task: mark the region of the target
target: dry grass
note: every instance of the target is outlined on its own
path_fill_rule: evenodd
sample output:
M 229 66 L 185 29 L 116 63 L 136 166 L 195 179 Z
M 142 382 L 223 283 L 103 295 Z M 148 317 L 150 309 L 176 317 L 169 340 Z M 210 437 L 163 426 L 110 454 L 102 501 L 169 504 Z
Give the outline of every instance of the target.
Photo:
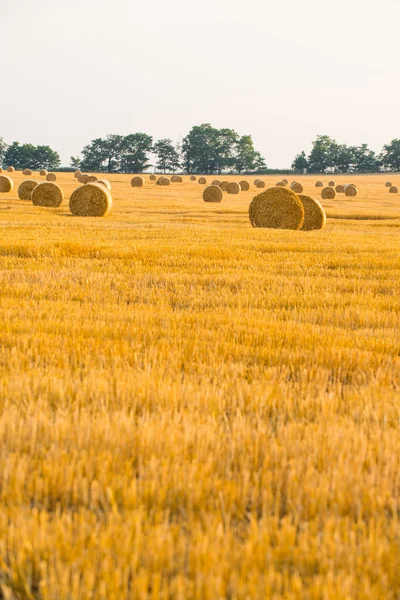
M 224 198 L 223 206 L 203 203 L 201 187 L 185 178 L 181 186 L 138 188 L 133 195 L 129 176 L 106 175 L 113 187 L 114 209 L 108 219 L 70 218 L 67 204 L 45 211 L 18 200 L 16 190 L 24 177 L 16 172 L 14 192 L 0 197 L 0 597 L 13 600 L 122 599 L 362 599 L 397 599 L 400 594 L 399 498 L 400 402 L 399 320 L 400 316 L 400 207 L 397 198 L 388 194 L 382 177 L 352 177 L 360 192 L 356 198 L 321 202 L 330 217 L 324 230 L 313 232 L 252 229 L 246 215 L 255 190 Z M 57 175 L 67 200 L 77 185 L 72 173 Z M 313 195 L 315 178 L 299 177 L 306 194 Z M 276 177 L 264 177 L 268 186 L 276 184 Z

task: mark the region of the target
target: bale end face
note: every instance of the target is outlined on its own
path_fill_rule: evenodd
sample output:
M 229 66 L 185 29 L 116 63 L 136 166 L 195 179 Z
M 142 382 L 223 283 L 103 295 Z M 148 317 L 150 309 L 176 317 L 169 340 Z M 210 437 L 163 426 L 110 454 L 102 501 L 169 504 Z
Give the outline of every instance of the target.
M 322 187 L 323 187 L 323 183 L 322 181 L 318 181 L 315 183 L 315 187 L 319 188 Z
M 18 192 L 18 196 L 20 200 L 31 200 L 31 196 L 33 191 L 38 184 L 39 183 L 33 180 L 27 180 L 23 182 L 19 185 Z
M 263 192 L 255 197 L 252 201 L 249 208 L 249 216 L 251 224 L 255 227 L 298 230 L 302 227 L 304 220 L 304 209 L 299 196 L 289 189 L 280 187 L 272 187 Z
M 14 186 L 14 182 L 13 181 L 10 177 L 4 175 L 0 175 L 0 193 L 8 193 L 12 191 Z
M 197 179 L 198 178 L 194 175 L 191 175 L 190 177 L 190 181 L 196 181 Z
M 97 183 L 89 183 L 83 186 L 78 187 L 72 194 L 69 201 L 69 207 L 71 212 L 74 216 L 91 217 L 105 217 L 111 212 L 112 206 L 112 197 L 110 191 L 102 185 L 96 182 Z
M 32 203 L 36 206 L 45 207 L 57 208 L 62 204 L 64 197 L 63 192 L 60 187 L 56 184 L 52 182 L 44 182 L 37 185 L 33 190 L 31 196 Z
M 132 178 L 131 182 L 131 186 L 134 187 L 143 187 L 144 183 L 144 178 L 139 176 L 136 176 Z
M 321 191 L 321 195 L 322 199 L 327 199 L 325 200 L 331 199 L 335 199 L 336 197 L 336 191 L 334 188 L 330 187 L 326 187 Z
M 256 186 L 258 189 L 262 189 L 265 188 L 265 184 L 266 185 L 264 181 L 260 180 L 258 180 Z
M 202 177 L 200 177 L 198 181 L 199 184 L 202 185 L 206 185 L 207 183 L 207 182 L 206 178 Z
M 151 174 L 149 178 L 150 181 L 156 181 L 157 179 L 156 175 L 152 174 Z
M 243 180 L 239 182 L 239 184 L 242 192 L 243 191 L 249 191 L 250 187 L 249 181 Z
M 235 182 L 230 182 L 228 185 L 227 189 L 227 193 L 230 194 L 239 194 L 241 190 L 239 183 Z
M 204 202 L 221 202 L 221 201 L 223 197 L 223 192 L 220 187 L 215 185 L 211 185 L 211 186 L 206 187 L 203 193 L 203 198 Z
M 398 192 L 398 188 L 395 186 L 391 186 L 389 190 L 389 193 L 393 194 L 397 194 Z
M 386 187 L 390 188 L 393 187 L 391 182 L 387 181 L 385 184 L 385 188 Z
M 169 186 L 171 182 L 169 178 L 167 177 L 160 177 L 157 181 L 157 185 L 164 186 Z
M 171 178 L 171 182 L 174 183 L 181 183 L 183 182 L 183 178 L 181 176 L 177 175 L 173 175 Z
M 46 181 L 51 182 L 55 182 L 57 178 L 55 174 L 53 173 L 48 173 L 46 176 Z
M 297 182 L 293 182 L 290 187 L 291 187 L 291 190 L 297 194 L 302 194 L 303 192 L 303 185 Z
M 356 186 L 352 184 L 349 184 L 345 186 L 345 196 L 348 197 L 356 197 L 358 193 L 358 190 Z
M 23 175 L 26 176 L 31 176 L 32 174 L 32 170 L 30 169 L 24 169 L 22 172 Z
M 304 220 L 300 230 L 306 231 L 317 230 L 321 229 L 325 226 L 326 222 L 326 214 L 324 209 L 320 203 L 315 199 L 309 196 L 299 194 L 300 202 L 301 200 L 304 210 Z

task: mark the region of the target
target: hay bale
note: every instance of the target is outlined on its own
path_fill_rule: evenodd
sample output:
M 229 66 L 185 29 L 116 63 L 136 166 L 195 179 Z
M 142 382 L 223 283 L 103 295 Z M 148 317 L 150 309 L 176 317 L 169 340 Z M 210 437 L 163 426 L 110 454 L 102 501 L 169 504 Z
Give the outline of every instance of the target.
M 24 169 L 22 172 L 23 175 L 26 176 L 31 176 L 32 174 L 32 170 L 30 169 Z
M 357 196 L 358 192 L 358 190 L 356 186 L 352 184 L 347 184 L 349 185 L 345 185 L 345 196 L 348 197 L 353 197 Z
M 393 194 L 397 194 L 398 192 L 398 188 L 395 186 L 391 186 L 390 190 L 389 188 L 389 193 Z
M 131 186 L 134 187 L 143 187 L 144 183 L 144 178 L 139 176 L 136 176 L 132 178 L 131 182 Z
M 78 182 L 82 184 L 86 184 L 89 183 L 90 177 L 90 175 L 84 173 L 79 176 L 78 177 Z
M 157 180 L 157 176 L 153 174 L 151 174 L 149 178 L 150 181 L 155 181 Z
M 243 180 L 239 182 L 239 184 L 242 192 L 243 191 L 249 191 L 250 187 L 249 181 Z
M 341 184 L 337 185 L 335 189 L 338 194 L 343 194 L 345 191 L 345 186 Z
M 104 186 L 105 187 L 110 191 L 112 190 L 111 185 L 109 181 L 105 179 L 101 179 L 97 180 L 97 183 Z
M 276 187 L 286 187 L 287 184 L 285 182 L 281 181 L 279 181 L 276 185 Z
M 0 175 L 3 171 L 3 170 L 0 166 Z
M 219 184 L 219 186 L 223 192 L 226 192 L 228 188 L 229 184 L 229 182 L 227 181 L 221 181 Z
M 191 175 L 190 177 L 190 181 L 196 181 L 197 179 L 198 178 L 194 175 Z
M 8 193 L 13 190 L 14 185 L 13 181 L 10 177 L 2 175 L 0 177 L 0 193 Z
M 303 190 L 303 185 L 297 182 L 293 182 L 290 187 L 290 189 L 294 192 L 298 194 L 302 194 Z
M 265 182 L 261 180 L 258 180 L 256 186 L 257 188 L 261 189 L 265 188 Z
M 174 183 L 181 183 L 183 182 L 183 178 L 181 176 L 177 175 L 173 175 L 171 178 L 171 182 Z
M 299 197 L 304 209 L 304 220 L 300 230 L 307 231 L 322 229 L 326 223 L 326 214 L 324 209 L 318 200 L 306 195 L 299 194 Z
M 275 186 L 256 196 L 252 201 L 249 208 L 249 215 L 250 221 L 253 227 L 258 227 L 280 229 L 290 229 L 297 230 L 302 227 L 304 219 L 304 208 L 297 194 L 289 189 Z
M 258 181 L 261 181 L 259 179 L 255 179 L 254 182 L 254 186 L 257 186 Z
M 219 186 L 221 182 L 219 181 L 221 180 L 214 180 L 211 185 L 215 186 Z
M 48 207 L 59 207 L 63 201 L 64 197 L 63 191 L 57 184 L 50 182 L 42 182 L 36 186 L 33 190 L 31 194 L 31 198 L 32 202 L 35 206 Z
M 98 181 L 97 177 L 93 175 L 89 175 L 87 179 L 86 183 L 94 183 Z
M 206 178 L 202 177 L 200 177 L 198 181 L 199 184 L 202 185 L 206 185 L 207 183 L 207 182 Z
M 40 176 L 45 176 L 43 177 L 47 176 L 47 172 L 48 174 L 47 170 L 43 169 L 41 170 L 40 171 Z
M 392 187 L 392 183 L 389 181 L 388 180 L 385 184 L 385 187 L 391 188 Z
M 333 187 L 333 189 L 336 185 L 335 181 L 331 180 L 332 181 L 329 181 L 328 185 L 329 187 Z
M 315 187 L 320 188 L 318 187 L 323 187 L 323 183 L 322 181 L 318 181 L 315 183 Z
M 27 180 L 23 182 L 19 185 L 18 191 L 18 195 L 19 199 L 24 200 L 31 200 L 31 196 L 32 192 L 34 189 L 38 184 L 38 182 L 33 180 Z
M 157 181 L 157 185 L 164 186 L 169 186 L 170 184 L 171 183 L 169 178 L 167 177 L 161 176 Z
M 239 183 L 235 182 L 230 182 L 228 185 L 227 189 L 227 193 L 230 194 L 239 194 L 241 190 Z
M 282 179 L 282 183 L 283 181 L 287 186 L 289 184 L 288 179 L 284 178 L 286 179 Z
M 55 182 L 57 178 L 55 174 L 53 173 L 48 173 L 46 176 L 46 181 L 51 182 Z
M 223 197 L 223 192 L 220 187 L 215 185 L 211 185 L 211 186 L 206 187 L 203 193 L 203 198 L 204 202 L 221 202 L 221 201 Z
M 330 187 L 325 187 L 321 192 L 321 197 L 324 199 L 335 199 L 336 197 L 336 191 L 334 188 Z
M 15 171 L 14 167 L 12 166 L 8 166 L 7 168 L 7 172 L 11 172 L 10 173 Z
M 78 179 L 81 174 L 82 176 L 82 172 L 80 170 L 76 170 L 74 173 L 74 178 Z
M 105 217 L 111 212 L 112 206 L 112 196 L 109 190 L 102 185 L 96 182 L 97 183 L 89 183 L 83 186 L 78 187 L 72 194 L 69 201 L 69 206 L 71 213 L 75 216 Z

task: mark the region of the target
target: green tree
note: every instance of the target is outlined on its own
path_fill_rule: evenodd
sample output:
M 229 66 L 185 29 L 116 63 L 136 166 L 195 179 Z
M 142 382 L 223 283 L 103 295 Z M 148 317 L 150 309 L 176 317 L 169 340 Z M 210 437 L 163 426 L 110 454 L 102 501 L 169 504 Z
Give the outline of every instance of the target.
M 4 165 L 3 164 L 3 162 L 4 156 L 8 146 L 7 145 L 2 137 L 0 137 L 0 166 Z
M 251 135 L 244 135 L 239 138 L 236 144 L 236 150 L 234 160 L 234 165 L 236 172 L 240 173 L 243 172 L 259 172 L 266 169 L 265 161 L 261 154 L 255 150 Z
M 390 143 L 385 145 L 381 156 L 383 166 L 393 171 L 400 171 L 400 139 L 393 139 Z
M 303 173 L 307 171 L 309 166 L 308 160 L 304 151 L 300 152 L 302 153 L 297 154 L 294 160 L 293 161 L 291 166 L 293 170 L 299 173 Z
M 111 173 L 120 171 L 121 156 L 122 150 L 123 136 L 115 135 L 109 135 L 104 138 L 97 138 L 91 141 L 91 143 L 84 147 L 82 154 L 83 158 L 81 162 L 81 170 L 89 172 L 106 172 Z
M 214 152 L 215 168 L 218 174 L 225 170 L 234 168 L 235 162 L 237 145 L 239 141 L 239 137 L 236 131 L 231 129 L 223 128 L 219 130 L 215 130 L 215 140 L 213 148 Z
M 152 149 L 153 140 L 151 136 L 144 133 L 134 133 L 124 137 L 121 144 L 121 165 L 120 163 L 121 172 L 126 173 L 142 173 L 150 166 L 149 157 L 148 155 Z
M 355 147 L 344 145 L 346 144 L 338 144 L 334 143 L 331 150 L 332 154 L 332 166 L 337 172 L 342 173 L 349 172 L 352 168 L 356 162 L 355 153 Z
M 365 143 L 358 146 L 354 148 L 354 170 L 357 172 L 378 172 L 381 166 L 381 162 L 379 158 L 374 151 L 370 150 Z
M 21 145 L 17 142 L 13 142 L 7 149 L 5 153 L 3 162 L 5 166 L 13 166 L 19 170 L 26 168 L 39 169 L 37 168 L 55 169 L 59 167 L 60 163 L 60 158 L 58 154 L 48 146 L 35 146 L 31 144 L 25 144 Z
M 337 146 L 336 142 L 326 135 L 319 135 L 313 143 L 312 149 L 308 158 L 308 169 L 310 173 L 316 173 L 320 172 L 322 173 L 333 167 L 334 167 L 335 158 L 335 154 L 337 151 Z
M 163 139 L 156 142 L 153 147 L 153 151 L 157 158 L 156 169 L 165 173 L 168 171 L 174 172 L 179 169 L 180 165 L 180 159 L 179 152 L 173 144 L 172 139 Z
M 218 131 L 208 123 L 198 126 L 194 126 L 186 137 L 182 140 L 182 151 L 184 168 L 186 172 L 210 174 L 217 171 L 216 150 Z
M 81 160 L 79 157 L 75 157 L 71 156 L 70 159 L 70 166 L 75 169 L 80 169 L 81 164 Z

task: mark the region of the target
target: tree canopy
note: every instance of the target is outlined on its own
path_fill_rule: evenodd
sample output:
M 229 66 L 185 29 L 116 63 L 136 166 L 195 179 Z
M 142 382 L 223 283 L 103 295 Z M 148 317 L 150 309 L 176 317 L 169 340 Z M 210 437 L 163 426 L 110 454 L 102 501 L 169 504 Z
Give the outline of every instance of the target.
M 2 155 L 2 163 L 4 167 L 13 166 L 18 170 L 21 170 L 25 168 L 38 169 L 42 168 L 50 170 L 53 169 L 57 169 L 60 165 L 60 159 L 59 154 L 48 146 L 35 146 L 31 144 L 26 144 L 20 145 L 19 142 L 15 142 L 1 150 L 2 145 L 0 139 L 0 155 Z

